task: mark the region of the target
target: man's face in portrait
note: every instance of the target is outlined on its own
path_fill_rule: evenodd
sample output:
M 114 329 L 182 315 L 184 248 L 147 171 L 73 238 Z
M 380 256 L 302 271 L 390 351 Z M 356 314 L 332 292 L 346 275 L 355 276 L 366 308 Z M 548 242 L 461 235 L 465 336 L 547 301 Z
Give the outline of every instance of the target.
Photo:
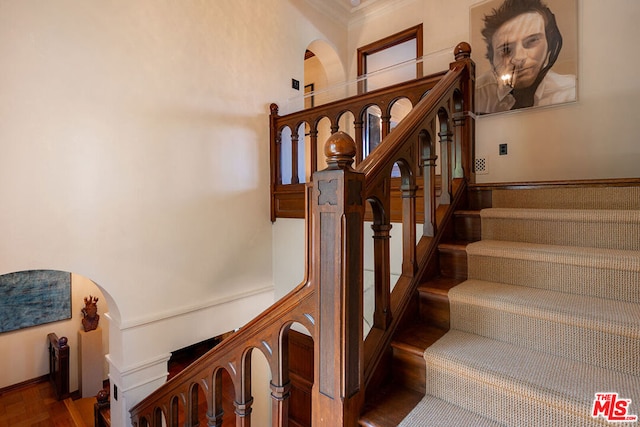
M 546 62 L 548 49 L 548 45 L 545 33 L 545 25 L 544 18 L 539 13 L 531 12 L 517 16 L 501 25 L 492 37 L 493 55 L 492 63 L 499 77 L 504 75 L 514 73 L 513 87 L 519 89 L 531 86 Z

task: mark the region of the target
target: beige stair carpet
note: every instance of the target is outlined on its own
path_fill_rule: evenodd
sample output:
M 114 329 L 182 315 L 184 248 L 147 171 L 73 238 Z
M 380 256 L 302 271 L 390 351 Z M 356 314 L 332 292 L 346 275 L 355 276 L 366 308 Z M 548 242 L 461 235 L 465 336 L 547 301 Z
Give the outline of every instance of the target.
M 639 425 L 637 421 L 623 422 L 599 406 L 593 417 L 596 393 L 617 393 L 625 408 L 620 418 L 640 416 L 640 187 L 563 188 L 537 190 L 493 191 L 493 208 L 482 212 L 482 241 L 468 245 L 468 280 L 450 291 L 451 330 L 425 351 L 426 371 L 426 397 L 403 422 L 402 427 L 437 425 L 430 421 L 453 419 L 457 412 L 502 426 L 567 426 Z M 477 425 L 467 421 L 458 425 Z

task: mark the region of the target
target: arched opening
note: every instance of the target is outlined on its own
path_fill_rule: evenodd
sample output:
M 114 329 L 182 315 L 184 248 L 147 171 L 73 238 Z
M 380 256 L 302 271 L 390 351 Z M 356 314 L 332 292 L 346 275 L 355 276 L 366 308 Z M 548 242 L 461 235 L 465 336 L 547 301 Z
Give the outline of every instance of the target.
M 315 40 L 308 45 L 304 57 L 304 77 L 305 99 L 305 108 L 320 105 L 346 96 L 346 86 L 336 90 L 336 85 L 346 81 L 346 75 L 344 67 L 334 47 L 324 40 Z
M 12 367 L 0 371 L 0 388 L 6 387 L 43 377 L 49 374 L 49 356 L 46 338 L 49 332 L 68 339 L 70 361 L 69 370 L 69 392 L 79 391 L 82 397 L 94 396 L 102 389 L 104 381 L 108 379 L 109 367 L 105 357 L 109 352 L 109 317 L 104 314 L 118 311 L 110 295 L 90 279 L 80 274 L 54 270 L 27 270 L 0 275 L 0 309 L 3 325 L 13 330 L 3 330 L 0 336 L 0 346 L 11 349 L 11 351 L 0 352 L 0 365 Z M 96 342 L 101 346 L 99 353 L 99 361 L 88 366 L 80 361 L 79 352 L 80 336 L 85 334 L 93 338 L 100 334 Z M 97 299 L 97 328 L 85 333 L 82 322 L 85 299 L 90 296 Z M 88 381 L 86 372 L 95 373 L 96 377 Z M 26 323 L 21 320 L 25 315 L 31 318 Z M 49 316 L 54 312 L 58 312 L 57 318 Z M 14 299 L 16 293 L 20 293 L 20 298 Z M 5 317 L 13 319 L 10 323 Z

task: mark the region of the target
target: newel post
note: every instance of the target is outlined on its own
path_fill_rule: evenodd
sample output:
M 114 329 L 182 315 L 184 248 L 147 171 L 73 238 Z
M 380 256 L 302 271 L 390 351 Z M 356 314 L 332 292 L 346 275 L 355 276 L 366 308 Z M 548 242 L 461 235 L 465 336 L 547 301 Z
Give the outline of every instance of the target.
M 312 252 L 314 272 L 318 287 L 316 292 L 318 307 L 317 332 L 315 346 L 315 378 L 313 392 L 313 427 L 357 426 L 364 393 L 363 386 L 363 227 L 365 204 L 363 195 L 364 175 L 351 168 L 357 148 L 352 138 L 343 132 L 337 132 L 328 139 L 325 148 L 328 167 L 313 175 L 312 212 Z
M 462 82 L 462 91 L 463 95 L 462 104 L 459 111 L 456 111 L 454 119 L 454 126 L 461 146 L 460 151 L 462 171 L 465 177 L 469 183 L 475 183 L 475 171 L 473 165 L 475 154 L 475 64 L 471 58 L 471 46 L 465 42 L 460 42 L 454 50 L 455 62 L 450 64 L 450 69 L 459 66 L 464 66 L 466 70 L 466 74 Z
M 279 109 L 277 104 L 273 103 L 270 106 L 270 175 L 270 211 L 271 221 L 275 223 L 276 217 L 276 202 L 274 194 L 276 184 L 282 184 L 281 161 L 281 142 L 280 133 L 277 127 L 277 120 L 279 116 Z

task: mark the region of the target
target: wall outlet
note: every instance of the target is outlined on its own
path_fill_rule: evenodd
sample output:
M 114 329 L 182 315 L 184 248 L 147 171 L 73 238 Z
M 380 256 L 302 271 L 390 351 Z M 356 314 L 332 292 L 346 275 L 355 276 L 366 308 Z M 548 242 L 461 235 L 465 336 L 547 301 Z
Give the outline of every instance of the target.
M 499 155 L 507 155 L 507 144 L 505 143 L 501 144 L 499 144 Z

